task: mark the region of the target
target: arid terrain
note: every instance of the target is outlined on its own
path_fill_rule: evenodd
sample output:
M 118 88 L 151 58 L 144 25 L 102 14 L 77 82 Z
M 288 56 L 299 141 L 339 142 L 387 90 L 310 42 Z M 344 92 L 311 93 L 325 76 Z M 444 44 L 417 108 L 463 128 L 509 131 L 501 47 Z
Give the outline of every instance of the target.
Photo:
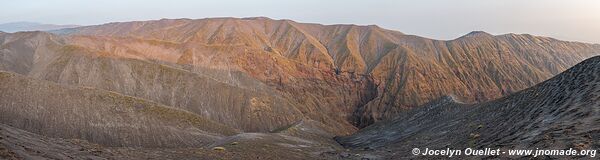
M 466 104 L 450 96 L 444 97 L 398 116 L 397 119 L 372 125 L 351 136 L 335 138 L 346 147 L 376 150 L 393 158 L 417 158 L 409 152 L 413 148 L 445 148 L 449 147 L 458 148 L 535 148 L 560 149 L 570 148 L 585 149 L 594 149 L 600 147 L 600 111 L 600 55 L 589 59 L 550 79 L 532 87 L 499 99 L 479 104 Z M 556 157 L 548 156 L 539 158 L 554 159 L 562 159 L 567 157 Z M 389 150 L 393 152 L 385 152 Z
M 557 40 L 552 38 L 522 34 L 493 35 L 480 31 L 475 31 L 454 40 L 435 40 L 385 29 L 377 26 L 339 25 L 324 25 L 256 17 L 248 18 L 167 19 L 148 21 L 120 22 L 48 31 L 0 33 L 0 159 L 295 159 L 382 159 L 413 158 L 410 149 L 417 147 L 549 147 L 562 148 L 569 147 L 598 148 L 599 118 L 599 65 L 600 45 Z

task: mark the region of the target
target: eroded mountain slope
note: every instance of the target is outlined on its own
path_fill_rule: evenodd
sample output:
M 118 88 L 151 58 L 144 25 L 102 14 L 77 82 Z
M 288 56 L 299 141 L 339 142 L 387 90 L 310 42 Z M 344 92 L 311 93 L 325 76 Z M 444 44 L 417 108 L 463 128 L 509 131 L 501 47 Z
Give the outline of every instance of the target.
M 592 82 L 596 74 L 581 76 L 573 69 L 564 74 L 581 78 L 573 82 L 563 75 L 532 89 L 517 91 L 543 81 L 584 59 L 600 53 L 600 45 L 561 41 L 544 37 L 511 34 L 494 36 L 483 32 L 474 32 L 454 40 L 442 41 L 429 39 L 371 26 L 310 24 L 264 18 L 214 18 L 197 20 L 183 19 L 113 23 L 57 31 L 53 33 L 39 32 L 0 33 L 0 70 L 12 72 L 0 74 L 6 83 L 0 85 L 5 92 L 0 93 L 1 123 L 13 126 L 0 126 L 19 134 L 21 129 L 38 134 L 30 137 L 42 136 L 82 139 L 101 144 L 100 149 L 120 157 L 105 154 L 100 157 L 118 158 L 129 157 L 144 159 L 151 157 L 170 158 L 198 158 L 198 153 L 214 157 L 296 159 L 309 158 L 381 158 L 372 154 L 389 156 L 388 150 L 406 153 L 404 148 L 389 143 L 399 142 L 424 146 L 445 142 L 458 147 L 473 146 L 518 145 L 541 146 L 598 145 L 587 140 L 597 138 L 597 108 L 581 110 L 582 106 L 598 106 L 594 100 L 597 90 Z M 376 124 L 352 136 L 339 139 L 344 145 L 355 148 L 375 148 L 376 152 L 366 151 L 366 155 L 354 156 L 353 151 L 345 151 L 331 139 L 335 135 L 346 135 L 382 119 L 390 119 L 398 117 L 391 122 Z M 516 92 L 513 96 L 476 105 L 467 104 L 487 101 Z M 69 149 L 70 145 L 57 140 L 68 152 L 80 154 Z M 198 147 L 226 147 L 223 152 Z M 16 150 L 25 150 L 14 143 L 4 143 Z M 419 105 L 439 97 L 443 98 L 415 109 Z M 171 147 L 167 149 L 154 149 L 146 147 Z M 146 108 L 156 112 L 143 112 Z M 584 72 L 597 69 L 580 69 Z M 573 129 L 582 132 L 572 134 Z M 500 138 L 493 135 L 507 135 Z
M 592 149 L 600 147 L 598 140 L 600 136 L 600 77 L 600 55 L 584 61 L 557 76 L 542 83 L 509 96 L 496 100 L 480 104 L 470 105 L 461 103 L 450 97 L 446 97 L 405 113 L 391 121 L 378 123 L 363 129 L 351 136 L 336 138 L 342 145 L 353 148 L 367 148 L 379 150 L 390 150 L 397 155 L 386 154 L 392 158 L 406 158 L 414 156 L 409 151 L 414 148 L 444 149 L 448 147 L 459 149 L 470 148 L 478 148 L 525 149 L 529 148 L 560 149 L 574 148 L 579 150 L 584 149 Z M 380 152 L 385 155 L 385 151 Z
M 238 70 L 279 89 L 298 102 L 310 102 L 311 108 L 321 108 L 320 104 L 353 112 L 343 118 L 353 121 L 356 126 L 365 126 L 379 119 L 393 117 L 401 110 L 411 108 L 447 94 L 453 94 L 468 102 L 482 102 L 510 94 L 545 80 L 584 59 L 600 53 L 600 45 L 561 41 L 551 38 L 511 34 L 495 36 L 482 32 L 474 32 L 454 40 L 442 41 L 408 35 L 374 26 L 338 25 L 326 25 L 299 23 L 288 20 L 274 20 L 260 17 L 258 18 L 219 18 L 192 20 L 188 19 L 166 19 L 154 21 L 146 21 L 115 23 L 65 30 L 61 32 L 70 35 L 77 35 L 111 37 L 125 37 L 155 41 L 179 45 L 178 50 L 168 51 L 170 58 L 150 57 L 158 60 L 175 62 L 192 66 Z M 154 52 L 126 45 L 119 48 L 146 53 Z M 326 86 L 316 88 L 311 92 L 296 91 L 305 88 L 314 88 L 313 81 Z M 333 97 L 327 100 L 321 100 L 310 97 Z M 113 52 L 105 48 L 99 48 L 104 51 Z M 342 90 L 335 89 L 340 87 L 347 88 Z
M 495 36 L 482 32 L 474 32 L 454 40 L 442 41 L 408 35 L 374 26 L 305 24 L 287 20 L 274 20 L 266 18 L 215 18 L 197 20 L 183 19 L 114 23 L 57 31 L 61 36 L 35 32 L 2 35 L 3 69 L 14 72 L 63 83 L 96 87 L 151 100 L 170 106 L 179 107 L 208 116 L 217 121 L 228 121 L 240 116 L 254 116 L 248 112 L 240 112 L 234 117 L 226 117 L 216 106 L 235 106 L 226 112 L 249 108 L 253 97 L 239 98 L 232 97 L 222 102 L 212 102 L 226 96 L 200 95 L 194 91 L 207 89 L 206 85 L 195 89 L 175 82 L 173 87 L 162 83 L 187 81 L 191 76 L 173 76 L 173 72 L 213 79 L 229 86 L 260 92 L 274 101 L 261 111 L 269 116 L 258 116 L 268 126 L 253 126 L 232 121 L 226 124 L 250 131 L 265 131 L 293 123 L 302 117 L 309 117 L 334 128 L 338 134 L 347 134 L 378 120 L 395 117 L 403 110 L 414 107 L 444 95 L 452 94 L 469 103 L 482 102 L 510 94 L 540 82 L 586 58 L 596 54 L 600 51 L 600 45 L 561 41 L 544 37 L 511 34 Z M 215 112 L 199 112 L 206 104 L 191 102 L 186 97 L 202 97 Z M 183 94 L 177 94 L 178 90 L 168 87 L 194 90 Z M 270 115 L 297 115 L 284 119 L 278 119 Z M 169 73 L 147 78 L 149 74 L 161 73 Z M 253 104 L 264 104 L 259 99 Z
M 332 154 L 321 154 L 324 152 L 335 152 L 343 150 L 332 138 L 333 135 L 318 128 L 320 123 L 308 120 L 309 121 L 301 121 L 292 125 L 281 129 L 274 133 L 243 133 L 222 138 L 209 145 L 201 147 L 191 147 L 181 146 L 172 148 L 168 147 L 155 148 L 151 147 L 112 147 L 91 143 L 87 140 L 54 138 L 33 133 L 4 124 L 0 124 L 0 159 L 117 159 L 191 159 L 284 159 L 339 159 L 339 156 Z M 220 147 L 224 150 L 216 150 L 212 147 Z M 362 157 L 357 156 L 353 159 L 359 159 Z
M 126 96 L 116 93 L 90 88 L 63 86 L 50 82 L 37 80 L 6 72 L 0 72 L 0 111 L 2 123 L 11 126 L 47 136 L 77 139 L 83 139 L 107 146 L 158 147 L 168 147 L 199 146 L 206 145 L 223 136 L 236 134 L 240 131 L 218 123 L 213 122 L 193 113 L 165 106 L 137 98 Z
M 10 63 L 5 63 L 5 70 L 27 75 L 34 78 L 53 81 L 63 84 L 85 86 L 103 89 L 150 100 L 169 106 L 180 108 L 206 117 L 229 126 L 246 131 L 254 131 L 265 132 L 294 123 L 307 116 L 318 120 L 330 126 L 331 130 L 340 134 L 347 134 L 354 131 L 354 127 L 345 119 L 329 117 L 328 113 L 333 113 L 337 109 L 327 112 L 316 112 L 311 108 L 292 102 L 272 88 L 238 71 L 225 70 L 217 68 L 193 68 L 194 72 L 185 69 L 190 67 L 145 59 L 126 56 L 117 52 L 108 52 L 81 45 L 70 44 L 65 38 L 41 32 L 23 32 L 8 36 L 3 54 L 10 58 L 11 56 L 25 57 L 18 60 L 10 59 Z M 97 43 L 109 43 L 97 39 Z

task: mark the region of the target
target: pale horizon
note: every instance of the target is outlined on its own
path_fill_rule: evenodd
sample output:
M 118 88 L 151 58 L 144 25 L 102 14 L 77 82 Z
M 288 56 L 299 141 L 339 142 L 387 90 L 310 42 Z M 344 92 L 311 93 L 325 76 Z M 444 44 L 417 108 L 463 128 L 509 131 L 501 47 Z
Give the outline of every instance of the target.
M 473 31 L 484 31 L 491 34 L 498 35 L 511 33 L 522 34 L 529 34 L 550 37 L 562 40 L 592 43 L 600 44 L 600 1 L 586 0 L 561 1 L 557 0 L 535 0 L 523 2 L 518 0 L 497 0 L 493 1 L 469 0 L 446 1 L 436 0 L 426 0 L 417 2 L 384 0 L 369 2 L 352 0 L 348 1 L 333 1 L 321 2 L 314 0 L 287 2 L 281 2 L 273 0 L 262 0 L 249 2 L 238 0 L 224 0 L 216 2 L 201 2 L 185 0 L 174 0 L 167 2 L 134 0 L 126 2 L 120 2 L 115 0 L 101 1 L 87 1 L 65 0 L 50 1 L 32 0 L 4 2 L 4 7 L 0 14 L 0 24 L 15 22 L 34 22 L 47 24 L 70 25 L 95 25 L 113 22 L 119 22 L 185 18 L 196 19 L 222 17 L 266 17 L 274 19 L 287 19 L 304 23 L 373 25 L 392 30 L 433 39 L 444 40 L 454 39 Z

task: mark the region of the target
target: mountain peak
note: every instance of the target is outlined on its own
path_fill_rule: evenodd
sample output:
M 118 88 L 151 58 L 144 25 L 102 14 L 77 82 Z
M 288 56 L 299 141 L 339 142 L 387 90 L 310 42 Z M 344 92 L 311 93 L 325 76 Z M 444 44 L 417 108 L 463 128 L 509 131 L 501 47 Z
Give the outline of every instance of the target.
M 274 20 L 268 17 L 260 16 L 259 16 L 257 17 L 245 17 L 240 19 L 245 20 Z
M 473 31 L 461 37 L 462 38 L 477 37 L 493 37 L 494 35 L 488 33 L 483 31 Z

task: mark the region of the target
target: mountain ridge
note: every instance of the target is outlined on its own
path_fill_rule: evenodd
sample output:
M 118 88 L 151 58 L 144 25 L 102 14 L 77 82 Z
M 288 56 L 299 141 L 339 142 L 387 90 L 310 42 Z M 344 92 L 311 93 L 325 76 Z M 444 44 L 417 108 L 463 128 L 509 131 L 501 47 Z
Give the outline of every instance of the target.
M 0 142 L 0 156 L 66 157 L 70 155 L 54 154 L 63 151 L 91 158 L 140 159 L 157 158 L 168 159 L 225 157 L 235 159 L 307 159 L 415 158 L 404 154 L 391 155 L 393 150 L 401 153 L 414 147 L 430 147 L 431 142 L 448 142 L 448 146 L 460 148 L 505 145 L 517 145 L 542 148 L 598 146 L 584 135 L 597 130 L 596 119 L 597 64 L 589 64 L 597 61 L 600 45 L 562 41 L 553 38 L 515 34 L 495 35 L 476 31 L 454 40 L 434 40 L 372 26 L 311 24 L 260 17 L 256 18 L 172 19 L 114 23 L 46 32 L 0 33 L 0 120 Z M 61 146 L 60 150 L 50 150 L 45 146 Z M 81 139 L 83 143 L 59 138 Z M 573 128 L 583 134 L 570 134 Z M 4 152 L 4 147 L 17 154 Z
M 412 108 L 445 95 L 451 94 L 469 103 L 482 102 L 505 96 L 540 82 L 588 57 L 600 53 L 600 45 L 560 41 L 550 38 L 510 34 L 490 37 L 487 33 L 472 33 L 485 35 L 446 41 L 433 40 L 373 26 L 308 24 L 287 20 L 274 20 L 266 18 L 239 19 L 235 18 L 217 18 L 213 19 L 167 19 L 148 21 L 122 22 L 75 28 L 61 34 L 67 44 L 81 47 L 118 58 L 130 58 L 164 64 L 192 72 L 204 72 L 205 68 L 239 72 L 263 83 L 285 96 L 295 103 L 301 104 L 310 111 L 340 109 L 344 115 L 329 115 L 340 121 L 347 121 L 360 128 L 379 120 L 392 118 L 405 109 Z M 331 97 L 326 99 L 319 99 L 315 97 Z
M 488 32 L 481 30 L 474 30 L 470 32 L 452 39 L 440 39 L 432 38 L 421 36 L 414 34 L 406 34 L 402 32 L 396 30 L 383 28 L 376 24 L 368 24 L 360 25 L 348 23 L 344 23 L 336 24 L 338 23 L 330 24 L 324 24 L 309 22 L 303 22 L 297 21 L 290 19 L 275 19 L 267 17 L 261 16 L 256 17 L 215 17 L 195 19 L 193 18 L 165 18 L 154 20 L 125 21 L 119 22 L 111 22 L 100 24 L 92 25 L 78 26 L 71 28 L 60 29 L 52 30 L 47 31 L 59 34 L 65 34 L 60 30 L 68 30 L 76 28 L 92 27 L 113 24 L 125 23 L 140 22 L 170 21 L 184 20 L 188 21 L 211 20 L 235 19 L 248 20 L 260 20 L 283 21 L 287 21 L 295 23 L 316 25 L 329 26 L 343 26 L 366 27 L 372 27 L 379 28 L 390 31 L 395 32 L 409 36 L 413 36 L 427 39 L 437 41 L 450 41 L 454 40 L 470 35 L 474 34 L 481 33 L 485 35 L 490 35 L 495 37 L 502 36 L 512 35 L 531 36 L 543 38 L 550 38 L 555 40 L 571 42 L 592 44 L 595 45 L 600 45 L 600 43 L 596 43 L 582 42 L 574 40 L 567 40 L 557 39 L 550 36 L 546 36 L 534 35 L 526 33 L 512 33 L 512 32 L 497 34 L 492 34 Z

